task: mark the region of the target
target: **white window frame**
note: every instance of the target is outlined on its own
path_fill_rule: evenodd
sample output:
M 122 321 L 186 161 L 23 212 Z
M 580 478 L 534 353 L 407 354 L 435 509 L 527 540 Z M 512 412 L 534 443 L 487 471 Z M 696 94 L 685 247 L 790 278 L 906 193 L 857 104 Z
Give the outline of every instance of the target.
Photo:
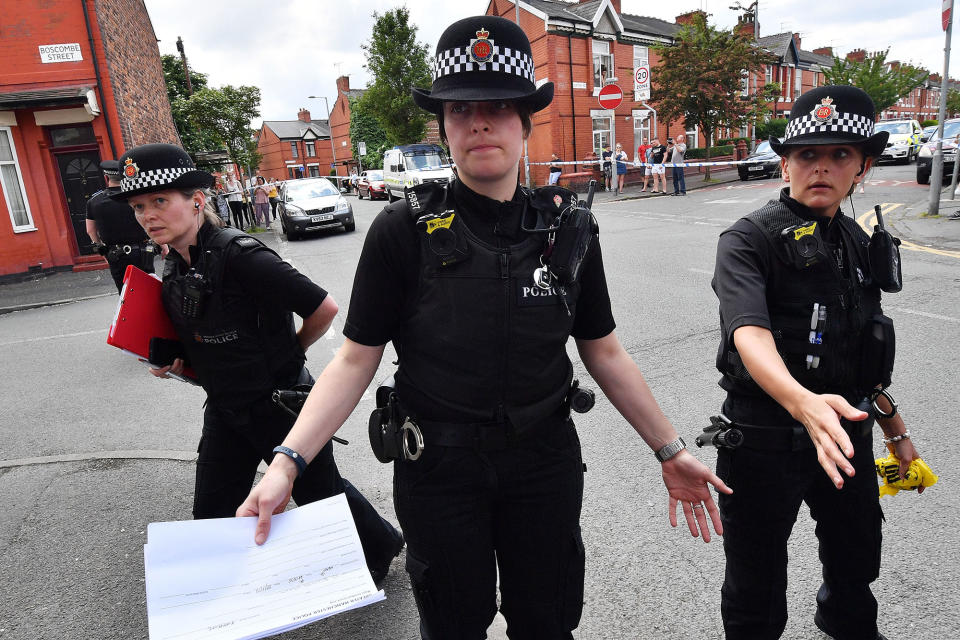
M 772 65 L 766 65 L 764 72 L 765 83 L 769 83 L 773 82 L 773 69 Z
M 794 92 L 794 99 L 799 98 L 802 94 L 802 69 L 799 67 L 795 67 Z
M 699 131 L 698 127 L 694 126 L 693 128 L 685 131 L 685 135 L 686 143 L 688 149 L 695 148 L 699 147 Z
M 607 131 L 608 135 L 607 141 L 612 151 L 615 137 L 615 115 L 613 110 L 590 110 L 591 119 L 592 141 L 594 151 L 599 158 L 602 154 L 602 144 L 598 145 L 597 138 L 599 132 L 601 135 L 601 143 L 603 138 L 602 133 Z M 595 129 L 596 119 L 606 119 L 609 124 L 609 129 Z
M 645 66 L 649 67 L 649 47 L 640 45 L 633 45 L 633 70 L 636 74 L 636 69 L 641 66 Z M 634 78 L 635 93 L 634 98 L 634 102 L 641 102 L 639 94 L 636 90 L 636 79 Z M 648 85 L 651 83 L 648 77 Z
M 14 233 L 37 231 L 26 192 L 22 173 L 19 163 L 11 128 L 6 126 L 0 126 L 0 135 L 6 135 L 11 150 L 12 160 L 0 160 L 0 165 L 13 165 L 17 174 L 19 192 L 23 202 L 28 223 L 18 225 L 15 219 L 7 184 L 0 171 L 0 186 L 2 190 L 4 201 L 10 218 Z
M 640 145 L 641 138 L 646 138 L 648 142 L 652 139 L 651 130 L 651 115 L 648 111 L 646 117 L 640 117 L 634 113 L 632 114 L 634 139 L 634 148 L 631 155 L 636 158 L 636 152 Z
M 305 141 L 305 153 L 306 157 L 316 157 L 316 150 L 314 141 Z
M 614 56 L 611 52 L 611 42 L 604 40 L 597 40 L 595 39 L 591 41 L 592 45 L 592 56 L 594 95 L 598 95 L 600 90 L 604 85 L 604 80 L 615 76 Z M 608 74 L 605 78 L 601 72 L 601 66 L 604 58 L 609 58 L 608 67 Z
M 292 156 L 294 158 L 299 158 L 299 154 L 297 142 L 295 141 L 290 141 Z
M 745 69 L 741 71 L 741 97 L 748 97 L 750 90 L 750 79 L 751 73 Z

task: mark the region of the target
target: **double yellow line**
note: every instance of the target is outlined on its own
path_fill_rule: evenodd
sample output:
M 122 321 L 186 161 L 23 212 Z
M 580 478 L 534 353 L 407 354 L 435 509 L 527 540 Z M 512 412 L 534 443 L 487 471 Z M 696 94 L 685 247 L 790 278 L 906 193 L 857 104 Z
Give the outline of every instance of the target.
M 901 239 L 901 248 L 904 249 L 929 253 L 937 255 L 960 259 L 960 251 L 938 249 L 917 244 L 907 240 Z M 872 233 L 873 227 L 876 223 L 876 213 L 872 210 L 858 217 L 857 222 L 868 234 Z M 881 213 L 885 216 L 899 207 L 903 206 L 903 203 L 881 203 Z

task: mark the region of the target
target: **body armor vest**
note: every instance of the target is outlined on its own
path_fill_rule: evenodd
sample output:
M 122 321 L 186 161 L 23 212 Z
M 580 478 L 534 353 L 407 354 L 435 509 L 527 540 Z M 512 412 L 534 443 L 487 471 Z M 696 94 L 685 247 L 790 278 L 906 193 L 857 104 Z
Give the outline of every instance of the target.
M 291 311 L 260 308 L 238 292 L 232 295 L 224 291 L 224 268 L 227 260 L 240 244 L 263 243 L 233 228 L 208 228 L 204 226 L 198 239 L 199 256 L 188 274 L 178 275 L 175 269 L 165 269 L 163 288 L 164 305 L 210 402 L 216 405 L 229 404 L 233 406 L 251 403 L 271 393 L 276 386 L 299 372 L 306 358 L 297 338 Z M 184 303 L 191 298 L 189 288 L 197 289 L 199 283 L 201 300 Z
M 865 394 L 877 383 L 870 380 L 877 372 L 864 370 L 864 342 L 873 327 L 873 318 L 880 314 L 880 291 L 870 280 L 866 248 L 869 240 L 854 220 L 839 214 L 831 224 L 837 224 L 842 266 L 821 239 L 818 221 L 803 219 L 779 201 L 772 201 L 746 218 L 763 232 L 773 251 L 766 287 L 766 300 L 775 344 L 791 375 L 802 385 L 815 393 Z M 727 391 L 755 396 L 766 394 L 751 378 L 733 345 L 724 335 L 716 365 L 725 376 L 720 385 Z M 817 327 L 814 304 L 826 308 L 822 324 Z
M 528 233 L 520 243 L 503 248 L 491 246 L 475 236 L 452 207 L 444 189 L 442 193 L 420 194 L 419 201 L 409 198 L 396 213 L 417 219 L 421 245 L 418 295 L 396 344 L 400 358 L 396 379 L 398 394 L 406 409 L 420 419 L 459 423 L 502 422 L 509 420 L 519 432 L 560 407 L 571 383 L 572 369 L 565 346 L 572 329 L 580 283 L 539 288 L 533 281 L 534 270 L 539 266 L 546 236 Z M 536 199 L 525 193 L 527 218 L 550 216 Z

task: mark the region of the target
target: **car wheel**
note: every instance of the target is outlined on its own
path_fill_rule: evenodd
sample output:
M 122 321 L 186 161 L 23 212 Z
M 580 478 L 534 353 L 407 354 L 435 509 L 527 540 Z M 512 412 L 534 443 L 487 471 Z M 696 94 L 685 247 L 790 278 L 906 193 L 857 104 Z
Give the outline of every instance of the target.
M 362 189 L 361 191 L 358 187 L 357 192 L 357 197 L 362 200 L 363 198 Z
M 394 202 L 396 198 L 394 196 L 391 190 L 388 188 L 386 191 L 386 197 L 389 203 L 390 202 Z
M 355 231 L 355 221 L 350 221 L 352 222 L 346 223 L 344 224 L 344 228 L 345 232 L 351 232 Z
M 739 175 L 739 179 L 742 181 L 747 181 L 748 179 L 748 175 L 745 173 L 740 173 Z
M 929 171 L 922 171 L 918 168 L 917 172 L 916 177 L 918 184 L 929 184 L 930 175 Z

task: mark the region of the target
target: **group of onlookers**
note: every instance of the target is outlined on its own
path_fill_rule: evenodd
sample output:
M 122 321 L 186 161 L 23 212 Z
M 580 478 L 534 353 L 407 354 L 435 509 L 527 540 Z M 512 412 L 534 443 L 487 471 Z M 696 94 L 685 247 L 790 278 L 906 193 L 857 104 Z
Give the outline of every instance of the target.
M 649 143 L 646 138 L 642 138 L 637 150 L 636 163 L 643 165 L 642 191 L 646 191 L 649 176 L 653 176 L 652 193 L 667 193 L 666 180 L 664 161 L 677 165 L 683 164 L 685 160 L 686 147 L 684 134 L 675 138 L 668 138 L 666 146 L 661 143 L 658 137 L 654 137 Z M 685 179 L 683 166 L 672 166 L 672 178 L 674 190 L 673 195 L 686 195 Z
M 269 225 L 271 221 L 276 219 L 276 209 L 279 198 L 280 183 L 274 178 L 267 180 L 262 176 L 249 180 L 246 189 L 250 201 L 245 203 L 243 185 L 232 173 L 220 178 L 216 182 L 216 207 L 226 225 L 231 225 L 231 214 L 234 226 L 242 230 L 255 227 L 264 227 Z

